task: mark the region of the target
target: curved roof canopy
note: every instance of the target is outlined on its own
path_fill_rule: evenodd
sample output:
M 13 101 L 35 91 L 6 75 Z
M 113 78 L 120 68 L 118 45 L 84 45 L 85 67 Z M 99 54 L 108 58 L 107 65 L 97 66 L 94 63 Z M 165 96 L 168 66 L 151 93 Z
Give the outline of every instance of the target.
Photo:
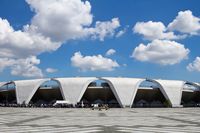
M 89 77 L 85 78 L 79 77 L 81 78 L 55 78 L 54 80 L 58 81 L 60 85 L 63 95 L 65 100 L 69 101 L 73 104 L 75 104 L 80 101 L 89 84 L 94 81 L 98 79 L 95 77 Z
M 16 87 L 16 91 L 17 103 L 21 104 L 23 103 L 28 104 L 35 93 L 42 83 L 43 83 L 49 80 L 50 79 L 37 79 L 33 80 L 24 80 L 14 81 Z
M 135 94 L 136 93 L 140 83 L 143 81 L 144 81 L 144 79 L 136 78 L 121 78 L 105 77 L 100 78 L 105 80 L 109 82 L 107 83 L 110 83 L 111 89 L 113 88 L 114 92 L 115 95 L 115 92 L 118 97 L 115 98 L 119 99 L 121 106 L 126 107 L 124 106 L 129 106 L 129 108 L 132 104 L 133 98 Z
M 59 84 L 64 100 L 66 100 L 73 104 L 75 104 L 80 101 L 86 90 L 89 84 L 97 80 L 103 80 L 108 83 L 113 93 L 121 107 L 131 107 L 135 98 L 138 89 L 140 84 L 144 81 L 149 81 L 158 84 L 159 87 L 161 91 L 167 100 L 169 100 L 172 105 L 172 107 L 175 107 L 180 106 L 183 88 L 185 84 L 189 84 L 194 86 L 200 89 L 200 84 L 187 81 L 171 80 L 150 79 L 134 78 L 109 77 L 99 77 L 101 78 L 93 77 L 74 77 L 72 78 L 61 78 L 45 79 L 23 80 L 7 82 L 0 82 L 0 87 L 4 86 L 6 84 L 11 83 L 11 82 L 15 84 L 16 91 L 17 103 L 21 104 L 24 103 L 29 103 L 31 99 L 36 92 L 39 87 L 45 82 L 51 80 L 57 81 Z
M 181 102 L 182 93 L 183 87 L 185 83 L 184 81 L 174 80 L 154 80 L 156 81 L 160 84 L 166 93 L 172 105 L 172 107 L 179 107 Z

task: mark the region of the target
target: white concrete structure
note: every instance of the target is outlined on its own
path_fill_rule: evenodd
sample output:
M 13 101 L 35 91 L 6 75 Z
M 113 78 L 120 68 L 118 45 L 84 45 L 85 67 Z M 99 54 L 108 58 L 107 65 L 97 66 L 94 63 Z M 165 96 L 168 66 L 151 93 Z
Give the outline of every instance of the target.
M 165 99 L 170 100 L 166 92 L 166 91 L 160 83 L 161 82 L 156 81 L 158 80 L 150 79 L 143 79 L 139 81 L 136 87 L 136 90 L 132 98 L 132 102 L 130 106 L 132 106 L 133 103 L 136 95 L 139 88 L 139 86 L 142 82 L 147 81 L 157 84 L 157 85 L 159 88 L 162 94 L 164 95 Z
M 74 77 L 72 78 L 61 78 L 45 79 L 25 80 L 13 81 L 11 82 L 15 84 L 16 91 L 16 95 L 17 103 L 20 104 L 24 103 L 28 104 L 36 92 L 39 87 L 45 82 L 51 80 L 58 82 L 61 92 L 62 95 L 64 100 L 68 101 L 72 104 L 74 105 L 78 103 L 80 101 L 87 89 L 89 84 L 97 80 L 102 80 L 106 82 L 109 86 L 115 97 L 117 101 L 121 107 L 132 107 L 135 98 L 138 90 L 141 83 L 145 81 L 149 81 L 157 84 L 160 90 L 166 99 L 170 101 L 172 107 L 180 107 L 182 95 L 184 84 L 188 83 L 200 89 L 200 85 L 196 83 L 186 81 L 170 80 L 151 79 L 133 78 L 111 77 L 99 77 L 101 78 L 93 77 Z M 7 83 L 5 82 L 0 82 L 0 87 L 1 87 Z
M 63 95 L 65 100 L 69 101 L 73 104 L 75 104 L 80 101 L 89 84 L 94 81 L 98 79 L 94 77 L 81 78 L 77 77 L 78 78 L 55 78 L 54 80 L 59 82 Z
M 116 78 L 102 77 L 104 78 L 100 78 L 108 82 L 110 86 L 114 91 L 118 97 L 116 98 L 119 99 L 120 103 L 121 106 L 124 107 L 131 107 L 133 103 L 134 98 L 136 94 L 137 90 L 139 87 L 140 83 L 144 81 L 144 79 L 134 78 Z
M 24 80 L 14 81 L 16 88 L 16 93 L 17 103 L 21 104 L 24 103 L 28 104 L 35 93 L 42 83 L 46 82 L 47 81 L 49 80 L 47 79 L 36 79 L 34 80 Z
M 182 91 L 185 83 L 184 81 L 172 80 L 154 80 L 157 81 L 162 87 L 162 88 L 166 93 L 172 105 L 172 107 L 180 107 L 181 99 L 182 95 Z

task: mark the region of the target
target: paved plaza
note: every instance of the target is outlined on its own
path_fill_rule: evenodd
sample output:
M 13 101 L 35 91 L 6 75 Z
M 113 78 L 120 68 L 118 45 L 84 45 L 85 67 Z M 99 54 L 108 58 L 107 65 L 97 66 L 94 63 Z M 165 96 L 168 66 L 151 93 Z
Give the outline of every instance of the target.
M 127 108 L 123 109 L 114 109 L 98 111 L 99 110 L 82 109 L 56 108 L 0 108 L 0 132 L 5 133 L 24 133 L 30 132 L 57 133 L 64 133 L 62 132 L 71 133 L 104 133 L 111 133 L 118 132 L 116 133 L 125 132 L 123 133 L 136 132 L 146 133 L 155 132 L 166 133 L 173 132 L 180 133 L 187 132 L 195 133 L 200 132 L 200 108 L 158 108 L 160 109 L 152 108 L 135 108 L 131 109 Z

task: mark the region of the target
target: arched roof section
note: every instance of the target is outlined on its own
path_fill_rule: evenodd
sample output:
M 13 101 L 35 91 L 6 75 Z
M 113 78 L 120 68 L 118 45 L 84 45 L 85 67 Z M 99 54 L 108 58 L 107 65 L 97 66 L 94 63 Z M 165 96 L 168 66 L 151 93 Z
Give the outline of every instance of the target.
M 161 84 L 157 81 L 153 79 L 146 79 L 146 81 L 152 82 L 157 84 L 160 90 L 166 99 L 170 101 L 170 100 L 165 90 Z
M 7 85 L 12 84 L 16 85 L 15 84 L 14 81 L 11 81 L 7 82 L 0 82 L 0 88 Z
M 36 79 L 32 80 L 24 80 L 14 81 L 16 87 L 16 91 L 17 103 L 20 104 L 24 103 L 25 101 L 25 104 L 28 104 L 35 93 L 42 83 L 43 83 L 49 80 L 50 79 Z
M 71 104 L 75 104 L 81 100 L 81 98 L 86 90 L 89 84 L 93 81 L 98 80 L 97 78 L 93 77 L 78 77 L 74 78 L 54 78 L 54 80 L 58 81 L 60 85 L 63 95 L 65 100 L 69 101 Z
M 5 85 L 9 83 L 10 82 L 0 82 L 0 88 Z
M 188 84 L 193 86 L 197 88 L 198 89 L 200 89 L 200 84 L 194 82 L 186 81 L 185 80 L 185 84 Z
M 185 83 L 184 81 L 174 80 L 162 80 L 158 79 L 160 80 L 154 80 L 157 81 L 162 87 L 162 88 L 165 92 L 172 105 L 172 107 L 180 107 L 181 100 L 183 87 Z
M 144 81 L 146 79 L 134 78 L 121 78 L 105 77 L 100 78 L 107 81 L 109 81 L 107 82 L 111 84 L 111 87 L 114 91 L 118 97 L 119 101 L 120 101 L 122 106 L 125 107 L 131 107 L 132 103 L 132 101 L 136 93 L 140 83 Z
M 165 99 L 169 100 L 169 98 L 166 92 L 161 84 L 155 80 L 151 79 L 143 79 L 141 80 L 136 84 L 135 89 L 131 102 L 130 107 L 131 107 L 134 101 L 137 91 L 138 90 L 141 83 L 145 81 L 147 81 L 157 84 L 162 94 L 164 95 Z

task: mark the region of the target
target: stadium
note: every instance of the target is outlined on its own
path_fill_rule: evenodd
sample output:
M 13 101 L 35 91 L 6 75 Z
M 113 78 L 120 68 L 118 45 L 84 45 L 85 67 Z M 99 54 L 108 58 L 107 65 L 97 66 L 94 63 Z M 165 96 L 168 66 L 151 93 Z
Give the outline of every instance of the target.
M 110 107 L 117 108 L 122 108 L 129 107 L 127 108 L 142 107 L 198 107 L 200 104 L 200 84 L 193 82 L 177 80 L 148 79 L 136 78 L 110 77 L 73 77 L 69 78 L 59 78 L 43 79 L 25 80 L 21 80 L 5 82 L 0 82 L 0 106 L 29 107 L 52 107 L 58 101 L 65 101 L 69 107 L 91 107 L 92 104 L 106 104 Z

